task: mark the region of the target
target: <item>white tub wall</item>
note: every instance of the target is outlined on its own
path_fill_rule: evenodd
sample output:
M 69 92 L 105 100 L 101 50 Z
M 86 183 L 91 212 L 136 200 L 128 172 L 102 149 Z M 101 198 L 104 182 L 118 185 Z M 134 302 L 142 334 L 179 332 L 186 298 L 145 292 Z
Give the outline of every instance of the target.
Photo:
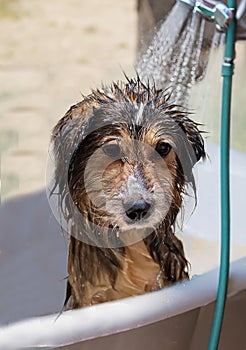
M 68 350 L 106 350 L 110 349 L 119 350 L 166 350 L 207 350 L 208 346 L 215 303 L 212 303 L 204 307 L 195 309 L 190 311 L 147 326 L 108 336 L 57 348 L 57 349 Z M 245 322 L 246 308 L 246 289 L 229 299 L 227 303 L 221 338 L 218 350 L 244 350 L 246 347 Z
M 4 324 L 35 316 L 59 312 L 62 307 L 65 295 L 65 288 L 66 282 L 64 278 L 67 276 L 67 240 L 62 236 L 60 227 L 53 216 L 44 190 L 36 193 L 9 200 L 2 204 L 0 211 L 0 281 L 5 281 L 0 283 L 0 324 Z
M 191 265 L 191 275 L 201 274 L 219 265 L 220 261 L 220 237 L 221 233 L 220 212 L 220 151 L 218 145 L 210 142 L 205 142 L 205 148 L 208 155 L 206 162 L 200 162 L 195 170 L 197 191 L 197 205 L 192 215 L 190 216 L 193 207 L 189 210 L 188 214 L 185 218 L 183 231 L 178 233 L 182 241 L 183 241 L 186 255 Z M 246 240 L 245 217 L 244 211 L 245 205 L 245 196 L 246 192 L 245 188 L 246 178 L 246 153 L 235 150 L 231 150 L 230 175 L 231 189 L 230 193 L 231 197 L 231 261 L 246 256 Z
M 245 330 L 246 320 L 246 289 L 229 298 L 228 299 L 226 305 L 225 312 L 219 345 L 218 350 L 242 350 L 246 349 L 246 334 Z M 212 324 L 212 320 L 215 307 L 215 302 L 200 309 L 199 317 L 198 318 L 196 327 L 192 341 L 190 347 L 186 350 L 207 350 L 210 334 Z
M 58 349 L 69 350 L 106 350 L 110 349 L 117 350 L 158 350 L 162 349 L 173 350 L 185 350 L 190 348 L 190 341 L 192 338 L 199 314 L 199 309 L 196 309 L 168 319 L 169 320 L 162 321 L 142 327 L 129 330 L 121 333 L 103 337 L 63 347 L 59 347 Z
M 201 162 L 197 165 L 195 170 L 197 193 L 197 206 L 190 217 L 193 207 L 194 201 L 188 204 L 189 211 L 185 217 L 183 231 L 178 233 L 184 244 L 185 252 L 188 260 L 191 266 L 191 275 L 201 274 L 219 265 L 220 261 L 221 226 L 220 219 L 220 152 L 219 145 L 209 142 L 205 142 L 205 147 L 207 155 L 205 162 Z M 245 199 L 246 191 L 245 187 L 246 179 L 246 153 L 231 149 L 230 171 L 231 221 L 231 261 L 246 256 L 246 240 L 245 217 Z

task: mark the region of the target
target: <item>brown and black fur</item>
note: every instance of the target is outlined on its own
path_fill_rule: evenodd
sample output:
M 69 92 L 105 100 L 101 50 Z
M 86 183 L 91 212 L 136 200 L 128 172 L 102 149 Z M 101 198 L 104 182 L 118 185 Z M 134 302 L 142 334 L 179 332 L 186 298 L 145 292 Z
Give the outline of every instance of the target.
M 68 264 L 68 275 L 66 304 L 68 308 L 76 308 L 151 291 L 188 278 L 188 264 L 184 254 L 182 243 L 175 235 L 174 230 L 175 221 L 181 207 L 188 183 L 195 189 L 192 167 L 201 158 L 205 156 L 203 140 L 196 124 L 187 115 L 187 111 L 171 102 L 170 96 L 164 91 L 145 85 L 137 78 L 94 91 L 81 102 L 69 109 L 53 130 L 53 139 L 56 162 L 56 170 L 55 177 L 61 214 L 70 225 L 70 238 Z M 132 244 L 125 243 L 123 237 L 129 237 L 137 232 L 145 231 L 144 223 L 127 223 L 121 214 L 121 203 L 113 200 L 120 193 L 127 193 L 124 186 L 133 172 L 142 179 L 145 197 L 150 195 L 158 209 L 153 215 L 156 221 L 151 228 L 150 233 Z M 101 150 L 105 144 L 109 143 L 124 142 L 120 149 L 122 153 L 117 159 L 110 162 L 101 175 L 101 181 L 105 195 L 109 202 L 109 213 L 105 208 L 105 199 L 96 187 L 97 171 L 106 159 L 106 155 Z M 91 190 L 98 203 L 95 207 L 86 188 L 85 177 L 86 167 L 91 158 Z M 151 150 L 155 151 L 160 142 L 168 143 L 170 149 L 165 157 L 156 157 L 153 152 L 154 161 L 149 160 Z M 147 148 L 140 151 L 147 160 L 142 161 L 132 148 L 136 141 Z M 166 195 L 169 208 L 163 217 L 160 209 Z M 151 218 L 145 220 L 150 227 L 152 223 Z M 109 244 L 109 234 L 115 244 Z M 161 169 L 165 163 L 165 170 Z M 162 182 L 165 189 L 161 188 Z M 169 178 L 165 179 L 167 173 Z M 157 220 L 159 214 L 161 219 Z

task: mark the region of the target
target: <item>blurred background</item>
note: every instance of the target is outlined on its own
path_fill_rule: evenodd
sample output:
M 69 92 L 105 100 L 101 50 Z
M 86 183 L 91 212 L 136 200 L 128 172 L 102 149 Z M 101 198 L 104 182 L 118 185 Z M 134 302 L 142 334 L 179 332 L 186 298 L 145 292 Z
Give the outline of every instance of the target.
M 69 1 L 63 0 L 46 1 L 42 0 L 0 0 L 0 134 L 2 199 L 15 195 L 32 192 L 45 187 L 45 172 L 51 131 L 58 119 L 62 117 L 71 105 L 79 102 L 82 98 L 82 94 L 88 94 L 90 89 L 100 86 L 102 82 L 109 83 L 113 80 L 124 80 L 123 70 L 131 77 L 134 73 L 136 38 L 136 0 L 117 1 L 113 0 L 73 0 Z
M 106 0 L 102 1 L 96 0 L 51 0 L 0 0 L 0 42 L 0 135 L 2 199 L 45 188 L 45 172 L 51 131 L 56 122 L 65 114 L 69 107 L 82 99 L 82 94 L 88 94 L 90 89 L 100 86 L 101 82 L 109 83 L 113 80 L 124 80 L 123 70 L 129 77 L 135 74 L 134 66 L 139 52 L 144 51 L 150 42 L 155 26 L 168 12 L 175 2 L 174 0 L 161 1 L 155 0 Z M 205 80 L 195 87 L 190 106 L 195 112 L 194 118 L 205 125 L 211 139 L 218 142 L 219 138 L 221 83 L 220 73 L 223 48 L 215 52 Z M 237 41 L 237 50 L 236 66 L 233 93 L 232 146 L 239 150 L 246 150 L 245 106 L 246 56 L 246 41 Z

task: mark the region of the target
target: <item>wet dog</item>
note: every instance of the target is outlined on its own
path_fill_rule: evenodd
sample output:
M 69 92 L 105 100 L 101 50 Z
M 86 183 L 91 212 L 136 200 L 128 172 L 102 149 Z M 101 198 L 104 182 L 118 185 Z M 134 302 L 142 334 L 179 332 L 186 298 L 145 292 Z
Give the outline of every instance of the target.
M 128 79 L 126 83 L 116 83 L 94 91 L 81 102 L 71 108 L 53 130 L 53 139 L 56 162 L 55 179 L 61 213 L 70 234 L 66 306 L 71 309 L 121 298 L 159 289 L 171 284 L 188 278 L 188 263 L 185 257 L 182 242 L 175 236 L 174 229 L 175 221 L 181 208 L 187 185 L 191 185 L 195 193 L 195 187 L 192 169 L 195 163 L 205 156 L 203 140 L 197 124 L 187 116 L 187 111 L 171 102 L 171 98 L 167 92 L 145 84 L 137 79 Z

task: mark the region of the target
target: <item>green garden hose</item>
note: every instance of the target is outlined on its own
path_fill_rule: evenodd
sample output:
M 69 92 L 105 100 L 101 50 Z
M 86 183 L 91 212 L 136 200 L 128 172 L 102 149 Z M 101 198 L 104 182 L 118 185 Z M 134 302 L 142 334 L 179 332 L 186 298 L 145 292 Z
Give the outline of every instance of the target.
M 235 39 L 236 27 L 236 18 L 235 15 L 227 31 L 226 38 L 226 44 L 224 60 L 222 66 L 222 75 L 223 79 L 222 96 L 221 123 L 221 153 L 220 157 L 221 187 L 221 247 L 220 270 L 219 282 L 214 316 L 208 350 L 216 350 L 218 347 L 222 324 L 225 306 L 227 291 L 230 262 L 230 181 L 229 176 L 230 172 L 229 168 L 230 164 L 230 124 L 231 102 L 232 79 L 234 66 Z M 228 7 L 236 11 L 236 0 L 228 0 Z

